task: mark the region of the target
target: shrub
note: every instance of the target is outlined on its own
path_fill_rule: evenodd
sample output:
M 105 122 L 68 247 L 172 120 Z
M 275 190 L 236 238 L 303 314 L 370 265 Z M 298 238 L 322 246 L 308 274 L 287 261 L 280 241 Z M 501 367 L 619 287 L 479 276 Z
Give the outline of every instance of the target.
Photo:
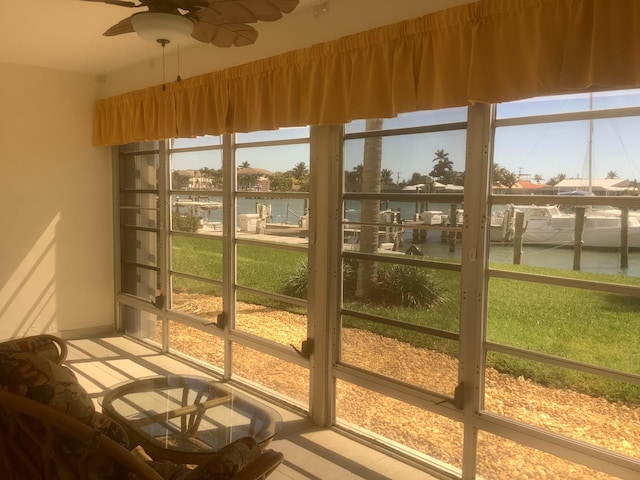
M 375 298 L 379 299 L 382 303 L 413 308 L 429 308 L 441 304 L 446 300 L 445 291 L 437 285 L 429 273 L 423 268 L 405 265 L 394 265 L 389 268 L 378 271 L 377 285 Z
M 355 295 L 357 284 L 358 260 L 350 258 L 344 259 L 343 270 L 343 281 L 344 297 L 350 297 Z
M 175 214 L 172 219 L 172 229 L 176 231 L 187 232 L 197 232 L 200 224 L 200 219 L 201 218 L 187 215 L 183 215 Z
M 288 278 L 282 288 L 282 294 L 299 298 L 307 299 L 308 285 L 307 286 L 309 272 L 307 260 L 303 260 L 297 267 Z M 355 292 L 357 280 L 358 262 L 353 259 L 346 259 L 344 263 L 343 272 L 343 285 L 345 297 L 352 296 Z
M 282 293 L 291 296 L 298 298 L 307 298 L 308 286 L 307 284 L 309 271 L 307 261 L 303 260 L 295 269 L 288 278 L 282 288 Z M 343 287 L 346 296 L 352 296 L 356 290 L 358 263 L 355 259 L 346 259 L 344 263 L 343 272 Z
M 289 296 L 306 299 L 308 291 L 308 279 L 309 269 L 307 259 L 301 261 L 283 285 L 282 289 L 282 293 Z
M 375 303 L 412 308 L 429 308 L 443 303 L 446 299 L 445 290 L 437 285 L 429 273 L 422 268 L 403 265 L 395 265 L 389 268 L 379 271 L 376 289 L 371 299 Z M 308 288 L 308 264 L 306 260 L 301 262 L 288 278 L 282 288 L 282 294 L 298 298 L 307 298 Z M 343 272 L 343 285 L 345 297 L 353 296 L 356 287 L 358 266 L 357 260 L 348 259 L 344 261 Z

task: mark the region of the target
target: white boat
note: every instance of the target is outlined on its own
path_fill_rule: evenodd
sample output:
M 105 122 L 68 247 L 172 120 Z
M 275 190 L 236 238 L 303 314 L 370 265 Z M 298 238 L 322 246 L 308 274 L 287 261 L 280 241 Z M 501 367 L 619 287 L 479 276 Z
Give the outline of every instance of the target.
M 498 234 L 501 241 L 510 241 L 513 237 L 515 212 L 519 211 L 524 213 L 523 244 L 563 246 L 575 246 L 575 228 L 576 218 L 575 213 L 561 212 L 557 206 L 547 205 L 515 205 L 502 212 L 500 217 L 495 219 L 492 211 L 491 226 L 492 241 Z M 620 248 L 622 241 L 622 213 L 620 209 L 604 206 L 586 207 L 582 236 L 582 246 L 596 248 Z M 627 244 L 629 248 L 640 248 L 640 212 L 629 212 L 627 227 Z M 588 167 L 588 191 L 579 193 L 589 196 L 593 196 L 592 185 L 593 143 L 593 119 L 589 119 Z M 590 109 L 591 111 L 593 98 L 590 94 Z
M 573 246 L 575 241 L 575 215 L 561 212 L 557 206 L 547 205 L 517 205 L 511 207 L 502 217 L 502 222 L 509 222 L 509 226 L 517 211 L 524 212 L 523 244 L 565 246 Z M 610 210 L 606 212 L 586 212 L 582 238 L 583 247 L 606 248 L 619 248 L 621 244 L 621 216 L 620 211 Z M 631 213 L 628 217 L 628 232 L 627 243 L 630 248 L 640 248 L 640 216 Z
M 223 202 L 218 202 L 206 200 L 178 199 L 173 202 L 174 207 L 185 207 L 196 208 L 202 210 L 215 210 L 219 209 L 223 207 Z

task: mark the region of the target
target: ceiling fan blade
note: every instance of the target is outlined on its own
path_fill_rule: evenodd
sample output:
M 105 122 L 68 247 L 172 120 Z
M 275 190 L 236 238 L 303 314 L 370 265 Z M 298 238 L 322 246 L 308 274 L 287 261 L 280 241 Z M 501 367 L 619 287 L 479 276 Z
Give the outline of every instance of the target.
M 131 20 L 131 16 L 122 20 L 108 29 L 108 30 L 103 33 L 104 36 L 114 36 L 122 34 L 131 33 L 135 32 Z
M 115 5 L 120 6 L 133 8 L 142 6 L 130 1 L 118 0 L 81 0 L 84 1 L 96 2 Z
M 290 13 L 297 5 L 300 0 L 209 0 L 208 8 L 201 12 L 194 13 L 194 17 L 199 21 L 215 24 L 228 23 L 254 23 L 258 21 L 275 21 L 282 18 L 282 13 Z
M 296 7 L 299 3 L 299 0 L 271 0 L 270 3 L 274 4 L 280 11 L 287 14 L 292 12 Z
M 163 4 L 164 3 L 172 4 L 173 8 L 194 13 L 197 12 L 203 11 L 207 9 L 212 0 L 164 0 Z
M 223 47 L 249 45 L 255 43 L 258 36 L 257 30 L 246 24 L 261 21 L 274 21 L 283 17 L 283 13 L 290 13 L 298 4 L 300 0 L 137 0 L 138 3 L 126 0 L 82 0 L 128 7 L 146 7 L 152 12 L 170 13 L 187 17 L 195 22 L 192 37 L 199 41 Z M 130 16 L 111 27 L 102 35 L 111 36 L 135 32 Z
M 211 43 L 219 47 L 244 46 L 255 43 L 259 33 L 252 27 L 244 24 L 220 24 L 216 25 L 209 23 L 199 22 L 196 25 L 192 34 L 193 39 L 206 43 Z

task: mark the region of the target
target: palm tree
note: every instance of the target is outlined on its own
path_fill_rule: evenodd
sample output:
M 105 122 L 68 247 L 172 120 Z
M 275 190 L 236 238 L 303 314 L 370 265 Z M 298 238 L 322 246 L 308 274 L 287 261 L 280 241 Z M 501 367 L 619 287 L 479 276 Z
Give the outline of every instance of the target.
M 298 180 L 302 180 L 306 178 L 309 174 L 309 171 L 306 164 L 303 162 L 298 162 L 290 171 L 291 175 L 296 179 Z
M 519 180 L 518 175 L 513 172 L 505 172 L 505 173 L 502 177 L 501 183 L 509 189 L 510 189 L 517 184 Z
M 356 192 L 361 191 L 363 166 L 364 165 L 360 164 L 353 167 L 352 171 L 345 171 L 345 191 L 349 191 Z
M 444 184 L 449 173 L 453 172 L 453 162 L 449 158 L 448 154 L 442 149 L 440 149 L 435 152 L 436 157 L 432 161 L 436 163 L 433 169 L 429 174 L 431 176 L 440 179 Z
M 566 174 L 562 173 L 561 173 L 554 177 L 553 177 L 547 181 L 547 184 L 551 186 L 555 186 L 556 185 L 560 182 L 566 178 Z
M 381 172 L 381 185 L 384 186 L 393 185 L 394 183 L 393 175 L 394 173 L 392 170 L 388 169 L 382 169 Z
M 606 179 L 616 179 L 620 177 L 616 171 L 608 171 L 606 175 Z
M 243 169 L 244 168 L 248 168 L 250 167 L 250 163 L 247 161 L 243 161 L 239 167 L 239 168 Z
M 510 189 L 518 183 L 519 177 L 516 173 L 509 170 L 507 168 L 501 167 L 496 163 L 493 164 L 492 179 L 492 185 L 499 187 L 506 187 Z
M 362 192 L 373 193 L 379 193 L 381 189 L 382 137 L 379 136 L 365 137 L 362 171 Z M 376 262 L 363 259 L 358 262 L 358 271 L 355 297 L 362 299 L 367 298 L 372 294 L 377 275 Z M 362 225 L 360 235 L 360 253 L 376 253 L 378 248 L 378 229 L 376 225 Z M 378 199 L 361 200 L 361 222 L 366 223 L 377 224 L 379 220 L 379 203 Z M 381 131 L 383 124 L 383 119 L 366 119 L 366 131 Z
M 539 184 L 542 182 L 543 178 L 543 176 L 539 174 L 535 174 L 533 178 L 536 183 Z

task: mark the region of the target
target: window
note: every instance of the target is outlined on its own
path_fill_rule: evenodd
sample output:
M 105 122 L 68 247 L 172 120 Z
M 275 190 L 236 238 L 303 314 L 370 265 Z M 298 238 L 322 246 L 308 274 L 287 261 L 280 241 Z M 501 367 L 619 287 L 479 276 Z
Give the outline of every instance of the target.
M 640 345 L 637 340 L 640 285 L 640 265 L 637 251 L 640 246 L 639 202 L 637 180 L 640 173 L 640 162 L 637 132 L 640 127 L 640 91 L 631 91 L 586 95 L 569 95 L 498 105 L 494 143 L 490 258 L 484 407 L 488 413 L 638 459 L 640 452 L 631 448 L 626 431 L 629 420 L 625 408 L 616 409 L 614 405 L 629 405 L 636 409 L 640 403 L 639 368 Z M 599 420 L 602 408 L 609 409 L 612 420 L 605 427 Z M 580 410 L 579 418 L 566 412 Z
M 239 223 L 236 235 L 236 296 L 235 327 L 238 331 L 276 344 L 292 353 L 300 350 L 307 337 L 307 301 L 309 226 L 309 192 L 310 172 L 309 127 L 283 129 L 271 132 L 255 132 L 238 135 L 235 146 L 236 188 L 234 195 Z M 308 408 L 308 370 L 258 353 L 251 354 L 244 347 L 236 349 L 233 369 L 252 382 L 268 383 L 267 387 L 285 395 Z M 256 354 L 260 363 L 272 373 L 267 375 L 250 367 L 256 363 Z M 295 381 L 283 381 L 292 369 L 296 371 Z
M 640 199 L 637 180 L 640 176 L 640 91 L 626 91 L 532 99 L 525 101 L 401 115 L 396 118 L 359 120 L 344 126 L 319 126 L 121 146 L 117 164 L 118 294 L 120 327 L 126 332 L 196 361 L 217 375 L 308 411 L 317 424 L 334 425 L 413 458 L 430 470 L 466 478 L 634 478 L 640 470 L 638 415 L 640 408 L 640 314 Z
M 307 339 L 306 302 L 309 194 L 309 128 L 231 136 L 179 139 L 163 142 L 149 154 L 140 150 L 144 144 L 122 147 L 119 160 L 121 197 L 123 279 L 121 293 L 135 295 L 143 304 L 123 296 L 121 313 L 129 326 L 126 331 L 151 340 L 176 353 L 184 354 L 215 369 L 222 375 L 259 385 L 307 408 L 309 387 L 307 361 L 296 352 Z M 300 370 L 291 384 L 274 383 L 253 368 L 257 364 L 285 374 L 295 369 Z M 229 355 L 228 345 L 233 345 L 233 356 Z
M 425 400 L 452 407 L 457 401 L 460 312 L 461 220 L 464 207 L 466 108 L 433 112 L 420 112 L 391 119 L 362 121 L 347 125 L 344 145 L 343 214 L 341 225 L 343 236 L 342 258 L 343 274 L 339 361 L 340 365 L 336 412 L 338 421 L 351 426 L 356 425 L 393 441 L 401 441 L 396 435 L 414 438 L 409 443 L 416 452 L 460 467 L 462 459 L 462 429 L 459 423 L 423 409 Z M 457 445 L 453 453 L 431 448 L 440 441 Z M 408 418 L 421 418 L 426 423 L 419 428 L 410 428 Z M 379 397 L 377 407 L 372 409 L 368 399 Z M 404 425 L 402 432 L 394 431 L 390 424 Z M 395 388 L 400 395 L 389 394 Z
M 138 144 L 138 149 L 122 148 L 119 170 L 118 208 L 116 214 L 119 231 L 119 245 L 120 261 L 118 270 L 120 274 L 120 289 L 122 293 L 149 302 L 155 302 L 159 296 L 160 284 L 161 252 L 158 245 L 161 240 L 160 230 L 159 179 L 159 154 L 158 145 L 154 143 Z M 135 336 L 156 336 L 155 317 L 152 313 L 129 309 L 123 309 L 120 319 L 120 323 L 126 332 Z

